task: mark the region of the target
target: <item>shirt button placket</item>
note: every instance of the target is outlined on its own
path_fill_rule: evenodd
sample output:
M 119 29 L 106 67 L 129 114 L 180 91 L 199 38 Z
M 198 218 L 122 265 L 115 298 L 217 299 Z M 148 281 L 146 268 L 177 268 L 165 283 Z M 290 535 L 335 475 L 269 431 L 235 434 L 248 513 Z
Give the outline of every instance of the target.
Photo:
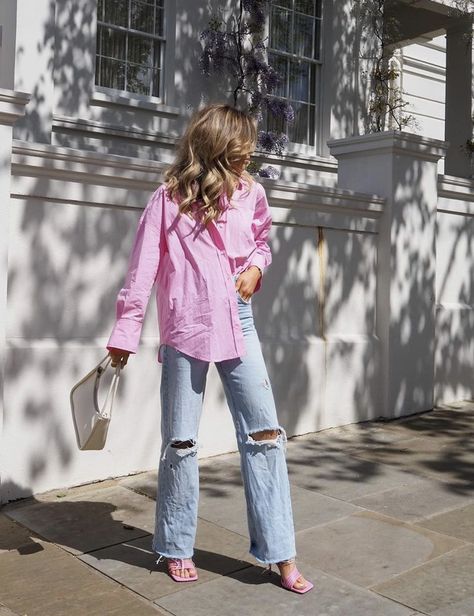
M 235 292 L 235 287 L 232 276 L 230 271 L 228 259 L 225 250 L 219 250 L 220 256 L 224 257 L 225 261 L 225 265 L 223 266 L 220 258 L 221 268 L 224 278 L 226 284 L 228 280 L 230 285 L 232 283 L 232 294 L 236 293 Z M 234 345 L 237 350 L 237 344 L 235 331 L 237 326 L 235 319 L 237 318 L 235 314 L 234 303 L 230 303 L 230 308 L 232 325 L 232 329 L 234 340 Z M 225 270 L 229 270 L 227 274 Z M 229 298 L 230 296 L 230 289 L 229 291 Z

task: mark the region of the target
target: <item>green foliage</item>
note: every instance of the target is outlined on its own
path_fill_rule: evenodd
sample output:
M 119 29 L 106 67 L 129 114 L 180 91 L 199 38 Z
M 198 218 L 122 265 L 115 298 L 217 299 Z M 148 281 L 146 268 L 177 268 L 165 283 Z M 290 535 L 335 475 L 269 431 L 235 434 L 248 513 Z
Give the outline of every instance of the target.
M 397 19 L 391 14 L 385 13 L 386 0 L 354 0 L 353 14 L 356 20 L 357 25 L 361 32 L 361 42 L 363 47 L 369 50 L 365 54 L 361 54 L 361 58 L 367 60 L 371 66 L 370 71 L 361 71 L 362 76 L 370 83 L 370 94 L 368 104 L 368 132 L 378 132 L 394 127 L 398 130 L 408 127 L 416 127 L 416 120 L 414 116 L 409 114 L 404 111 L 408 104 L 403 98 L 403 92 L 397 84 L 400 73 L 392 59 L 393 49 L 391 42 L 397 40 L 400 25 Z

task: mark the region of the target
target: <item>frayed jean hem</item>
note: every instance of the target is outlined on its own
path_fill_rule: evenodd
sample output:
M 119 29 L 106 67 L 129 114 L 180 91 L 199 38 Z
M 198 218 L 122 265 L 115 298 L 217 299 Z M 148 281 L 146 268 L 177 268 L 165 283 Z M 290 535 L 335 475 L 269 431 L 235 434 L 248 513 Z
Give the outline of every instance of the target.
M 183 560 L 184 559 L 192 559 L 194 555 L 194 553 L 189 556 L 178 555 L 165 552 L 156 550 L 153 546 L 153 551 L 158 557 L 162 556 L 166 558 L 179 559 Z
M 278 556 L 272 559 L 262 559 L 257 556 L 252 550 L 249 550 L 249 553 L 260 563 L 266 565 L 271 564 L 275 564 L 282 561 L 287 560 L 294 558 L 296 558 L 296 554 L 294 552 L 292 556 Z

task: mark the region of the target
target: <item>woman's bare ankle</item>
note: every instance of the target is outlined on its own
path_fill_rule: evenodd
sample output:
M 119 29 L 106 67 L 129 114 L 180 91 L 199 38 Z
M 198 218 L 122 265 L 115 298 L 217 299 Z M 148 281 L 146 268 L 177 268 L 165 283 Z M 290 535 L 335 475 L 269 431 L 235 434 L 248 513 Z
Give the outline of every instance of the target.
M 284 561 L 280 561 L 276 563 L 280 570 L 280 574 L 285 576 L 289 574 L 296 566 L 296 562 L 295 557 Z M 295 580 L 294 584 L 298 587 L 304 587 L 306 583 L 306 579 L 301 575 Z

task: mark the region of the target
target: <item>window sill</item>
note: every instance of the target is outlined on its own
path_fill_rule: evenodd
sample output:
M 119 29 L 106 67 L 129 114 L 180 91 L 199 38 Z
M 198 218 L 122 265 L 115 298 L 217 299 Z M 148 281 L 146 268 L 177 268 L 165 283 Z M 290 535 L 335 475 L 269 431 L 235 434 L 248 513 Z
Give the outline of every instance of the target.
M 314 150 L 305 152 L 301 151 L 286 151 L 280 156 L 274 153 L 269 153 L 262 150 L 256 149 L 254 154 L 254 158 L 264 163 L 280 165 L 287 163 L 298 165 L 306 166 L 310 165 L 316 168 L 321 167 L 333 172 L 337 171 L 338 164 L 336 158 L 328 155 L 327 157 L 314 154 Z
M 118 92 L 107 88 L 101 88 L 96 86 L 94 89 L 90 99 L 90 104 L 98 106 L 111 105 L 126 107 L 144 111 L 158 112 L 164 114 L 176 116 L 181 115 L 181 110 L 177 107 L 166 105 L 159 101 L 161 100 L 154 97 L 148 97 L 123 91 Z

